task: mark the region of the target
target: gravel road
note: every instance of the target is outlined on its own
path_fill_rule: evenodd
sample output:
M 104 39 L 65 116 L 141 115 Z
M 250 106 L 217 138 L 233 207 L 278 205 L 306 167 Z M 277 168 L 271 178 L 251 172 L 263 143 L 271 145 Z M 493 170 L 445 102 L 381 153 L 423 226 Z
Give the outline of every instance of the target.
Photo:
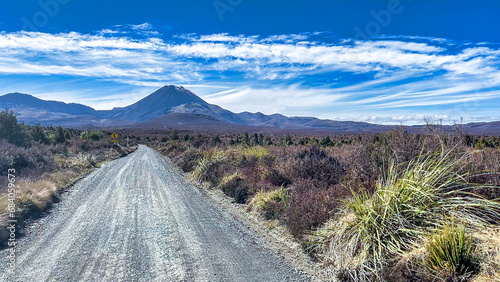
M 13 276 L 6 273 L 8 250 L 0 251 L 0 281 L 308 281 L 280 257 L 264 247 L 261 240 L 246 227 L 214 204 L 200 191 L 185 181 L 170 163 L 152 149 L 145 146 L 139 146 L 138 150 L 126 157 L 110 162 L 80 181 L 62 196 L 61 202 L 57 204 L 49 215 L 31 224 L 27 229 L 27 235 L 21 238 L 16 249 L 17 259 L 17 268 Z

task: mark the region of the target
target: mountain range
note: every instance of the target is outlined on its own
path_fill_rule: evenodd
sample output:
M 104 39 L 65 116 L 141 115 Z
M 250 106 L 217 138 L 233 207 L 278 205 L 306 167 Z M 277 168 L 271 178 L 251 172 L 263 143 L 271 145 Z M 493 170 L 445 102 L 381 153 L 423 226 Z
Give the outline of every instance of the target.
M 259 130 L 304 131 L 347 133 L 362 133 L 386 131 L 394 128 L 394 126 L 372 124 L 361 122 L 325 120 L 311 117 L 287 117 L 280 114 L 267 115 L 260 113 L 252 113 L 248 112 L 236 113 L 208 103 L 191 91 L 181 86 L 167 85 L 135 103 L 125 107 L 118 107 L 111 110 L 97 110 L 81 104 L 42 100 L 31 95 L 19 93 L 11 93 L 0 96 L 0 109 L 14 110 L 19 121 L 29 124 L 39 123 L 46 126 L 55 126 L 59 125 L 76 128 L 124 128 L 129 127 L 156 128 L 203 129 L 226 130 Z M 500 134 L 500 122 L 482 123 L 466 124 L 466 130 L 472 130 L 474 134 L 489 134 L 496 135 Z M 419 130 L 423 126 L 417 126 L 410 128 L 414 131 Z

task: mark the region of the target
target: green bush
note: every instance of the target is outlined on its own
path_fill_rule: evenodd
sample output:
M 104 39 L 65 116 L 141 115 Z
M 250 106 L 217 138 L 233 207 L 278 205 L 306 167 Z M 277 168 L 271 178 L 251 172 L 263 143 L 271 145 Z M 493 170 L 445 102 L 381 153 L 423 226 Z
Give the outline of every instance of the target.
M 66 137 L 64 129 L 60 126 L 58 126 L 56 130 L 55 136 L 54 138 L 54 142 L 57 144 L 62 144 L 66 143 Z
M 103 134 L 101 132 L 91 131 L 85 131 L 81 133 L 80 138 L 84 140 L 90 140 L 99 141 L 103 138 Z
M 13 111 L 5 110 L 0 113 L 0 139 L 4 139 L 8 142 L 15 145 L 20 146 L 25 145 L 27 137 L 24 129 L 22 125 L 17 122 L 17 119 Z
M 31 135 L 31 139 L 36 142 L 40 142 L 44 144 L 48 144 L 49 142 L 49 140 L 46 135 L 43 128 L 42 128 L 40 124 L 36 124 L 32 129 L 30 135 Z

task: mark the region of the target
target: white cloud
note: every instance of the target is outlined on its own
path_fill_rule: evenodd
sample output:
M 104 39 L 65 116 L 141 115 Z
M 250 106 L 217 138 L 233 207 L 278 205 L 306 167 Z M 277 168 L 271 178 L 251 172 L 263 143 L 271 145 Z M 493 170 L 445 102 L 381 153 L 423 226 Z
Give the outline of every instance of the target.
M 221 87 L 232 87 L 228 90 L 207 96 L 207 100 L 235 111 L 261 111 L 267 113 L 277 112 L 292 115 L 310 115 L 318 109 L 317 115 L 342 118 L 342 114 L 334 115 L 328 111 L 345 111 L 353 108 L 363 111 L 458 104 L 481 100 L 500 98 L 500 50 L 487 44 L 463 45 L 446 40 L 423 37 L 388 37 L 382 40 L 366 41 L 345 40 L 334 44 L 310 39 L 321 34 L 302 34 L 278 35 L 262 38 L 258 36 L 232 35 L 226 33 L 206 35 L 191 34 L 178 36 L 169 40 L 160 38 L 150 23 L 137 25 L 115 26 L 116 30 L 106 29 L 94 34 L 82 34 L 74 32 L 54 34 L 35 32 L 0 32 L 0 73 L 12 75 L 53 75 L 86 77 L 145 87 L 157 87 L 167 83 L 199 85 L 208 81 Z M 343 81 L 343 76 L 363 76 L 362 80 L 347 83 Z M 135 38 L 125 31 L 126 27 L 149 37 Z M 410 115 L 401 114 L 396 116 L 403 120 Z
M 330 106 L 343 97 L 343 95 L 336 95 L 329 89 L 318 89 L 304 88 L 297 85 L 289 86 L 276 86 L 268 88 L 260 88 L 244 87 L 222 91 L 211 95 L 207 95 L 203 97 L 207 102 L 219 105 L 236 112 L 250 111 L 251 112 L 261 112 L 267 114 L 281 113 L 287 115 L 301 115 L 302 110 L 308 111 L 313 108 L 317 109 Z
M 312 44 L 276 43 L 271 40 L 281 41 L 287 38 L 304 38 L 299 35 L 277 36 L 258 41 L 256 37 L 232 36 L 225 34 L 206 35 L 197 37 L 189 36 L 190 40 L 176 43 L 167 43 L 156 37 L 145 39 L 135 39 L 119 36 L 106 37 L 101 35 L 89 35 L 74 33 L 51 34 L 30 32 L 0 33 L 0 54 L 17 55 L 17 61 L 36 61 L 40 55 L 50 57 L 52 63 L 57 63 L 62 57 L 81 62 L 85 61 L 92 62 L 95 56 L 100 59 L 121 59 L 120 64 L 131 58 L 142 58 L 135 63 L 156 65 L 157 70 L 166 62 L 183 62 L 202 70 L 233 70 L 247 73 L 258 78 L 279 79 L 290 77 L 286 68 L 299 75 L 313 71 L 326 72 L 337 71 L 361 73 L 378 72 L 386 75 L 388 70 L 391 75 L 399 71 L 413 71 L 424 72 L 444 70 L 454 74 L 469 74 L 482 75 L 498 71 L 500 51 L 484 47 L 466 48 L 456 55 L 447 54 L 444 48 L 422 43 L 399 41 L 360 41 L 353 44 Z M 210 60 L 215 58 L 217 62 L 199 62 L 194 59 Z M 137 29 L 144 29 L 148 26 L 143 24 Z M 282 69 L 279 73 L 271 70 Z
M 134 25 L 129 25 L 132 29 L 137 30 L 151 30 L 153 29 L 153 25 L 147 22 L 146 23 Z

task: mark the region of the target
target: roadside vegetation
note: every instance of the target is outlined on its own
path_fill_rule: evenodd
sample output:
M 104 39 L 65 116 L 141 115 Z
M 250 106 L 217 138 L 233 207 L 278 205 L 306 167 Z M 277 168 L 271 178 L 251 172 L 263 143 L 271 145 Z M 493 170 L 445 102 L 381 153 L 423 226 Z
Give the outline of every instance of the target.
M 104 130 L 92 131 L 26 125 L 18 122 L 12 112 L 0 112 L 0 224 L 4 225 L 8 214 L 7 175 L 9 169 L 16 169 L 16 215 L 21 219 L 40 214 L 51 206 L 66 187 L 105 161 L 123 156 L 134 150 L 134 144 L 145 144 L 155 148 L 174 162 L 194 181 L 205 184 L 210 189 L 218 189 L 253 217 L 259 217 L 266 227 L 286 230 L 325 271 L 331 280 L 350 281 L 500 281 L 500 136 L 471 136 L 458 127 L 456 133 L 444 133 L 439 126 L 429 125 L 420 133 L 408 133 L 404 127 L 380 134 L 340 135 L 330 136 L 313 133 L 306 135 L 250 133 L 217 133 L 139 129 L 118 131 L 119 136 L 129 136 L 130 148 L 121 137 L 120 144 L 110 143 L 110 132 Z M 0 234 L 3 243 L 7 234 Z
M 17 219 L 21 222 L 30 217 L 37 217 L 58 200 L 58 196 L 68 186 L 103 162 L 123 156 L 133 151 L 135 147 L 127 148 L 120 144 L 112 144 L 109 135 L 113 132 L 66 129 L 59 127 L 43 127 L 39 125 L 29 126 L 18 122 L 13 112 L 9 111 L 1 111 L 0 117 L 0 246 L 4 244 L 7 237 L 6 221 L 12 210 L 9 206 L 8 187 L 8 178 L 9 170 L 15 177 L 14 183 L 16 192 L 14 213 Z
M 285 227 L 302 245 L 305 252 L 322 265 L 331 276 L 343 281 L 496 281 L 500 276 L 499 232 L 500 208 L 500 137 L 469 136 L 458 128 L 456 133 L 446 134 L 437 126 L 429 126 L 421 134 L 410 134 L 402 127 L 394 131 L 376 134 L 325 136 L 242 134 L 227 134 L 223 135 L 171 131 L 148 136 L 148 143 L 173 161 L 195 181 L 207 183 L 213 189 L 219 189 L 236 203 L 243 205 L 249 213 Z

